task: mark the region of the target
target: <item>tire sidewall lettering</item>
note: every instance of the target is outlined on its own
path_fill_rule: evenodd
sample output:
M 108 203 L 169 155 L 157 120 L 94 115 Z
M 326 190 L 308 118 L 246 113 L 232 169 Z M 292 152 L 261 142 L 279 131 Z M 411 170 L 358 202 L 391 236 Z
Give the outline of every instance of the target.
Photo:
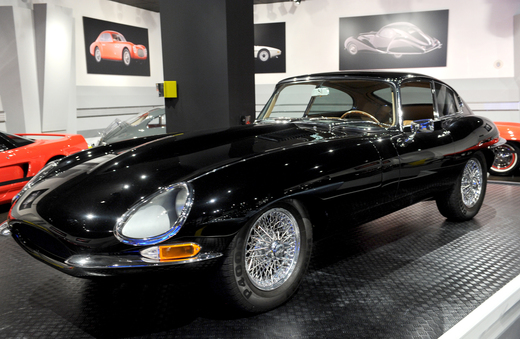
M 248 284 L 244 275 L 244 271 L 242 267 L 242 253 L 241 249 L 244 247 L 244 242 L 240 242 L 237 247 L 234 254 L 234 270 L 235 280 L 239 289 L 244 297 L 248 299 L 252 296 L 253 292 L 248 288 Z
M 297 289 L 306 270 L 311 253 L 312 245 L 312 227 L 307 217 L 303 217 L 301 210 L 294 203 L 279 203 L 269 208 L 281 208 L 285 209 L 294 215 L 299 225 L 302 239 L 300 246 L 301 263 L 294 269 L 291 277 L 281 286 L 273 290 L 261 290 L 254 286 L 248 274 L 244 255 L 249 233 L 254 224 L 261 214 L 256 218 L 252 219 L 237 235 L 236 242 L 230 256 L 232 273 L 228 277 L 232 279 L 235 292 L 242 297 L 241 308 L 252 312 L 256 312 L 268 310 L 280 305 L 290 297 Z

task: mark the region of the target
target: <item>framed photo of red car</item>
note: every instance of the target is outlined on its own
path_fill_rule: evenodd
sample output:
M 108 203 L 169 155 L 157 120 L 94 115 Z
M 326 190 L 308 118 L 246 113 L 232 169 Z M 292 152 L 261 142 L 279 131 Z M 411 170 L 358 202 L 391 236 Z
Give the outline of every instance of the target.
M 445 67 L 447 62 L 448 27 L 449 11 L 444 10 L 404 13 L 380 15 L 340 18 L 339 33 L 339 70 L 345 70 L 404 68 L 437 67 Z
M 92 74 L 105 74 L 120 75 L 143 76 L 150 76 L 150 56 L 148 34 L 148 29 L 121 24 L 85 17 L 83 17 L 83 21 L 85 46 L 87 73 Z

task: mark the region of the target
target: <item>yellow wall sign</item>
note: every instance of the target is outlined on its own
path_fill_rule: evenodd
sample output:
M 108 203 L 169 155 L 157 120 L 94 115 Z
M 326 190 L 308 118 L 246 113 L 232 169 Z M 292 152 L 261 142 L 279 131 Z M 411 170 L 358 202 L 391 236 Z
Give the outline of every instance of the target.
M 167 98 L 177 98 L 177 82 L 175 81 L 164 81 L 164 97 Z

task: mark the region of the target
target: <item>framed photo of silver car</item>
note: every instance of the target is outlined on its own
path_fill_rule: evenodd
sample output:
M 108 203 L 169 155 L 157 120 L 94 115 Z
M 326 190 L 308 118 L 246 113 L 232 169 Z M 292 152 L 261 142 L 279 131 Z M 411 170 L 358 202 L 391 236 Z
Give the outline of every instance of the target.
M 148 33 L 147 29 L 138 27 L 120 24 L 96 19 L 83 17 L 83 24 L 84 32 L 87 73 L 94 74 L 130 75 L 139 76 L 150 76 L 149 48 Z
M 286 73 L 286 66 L 285 47 L 286 43 L 285 38 L 285 23 L 271 23 L 267 24 L 254 24 L 254 47 L 255 69 L 255 73 Z
M 448 26 L 449 10 L 432 11 L 340 18 L 339 33 L 339 70 L 346 70 L 405 68 L 434 67 L 445 67 L 447 63 Z

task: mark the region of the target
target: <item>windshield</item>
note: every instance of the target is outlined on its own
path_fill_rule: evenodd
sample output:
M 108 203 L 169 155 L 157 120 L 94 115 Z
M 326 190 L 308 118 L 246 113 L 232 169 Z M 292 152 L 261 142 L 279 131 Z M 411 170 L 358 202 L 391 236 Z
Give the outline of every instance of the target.
M 132 116 L 124 121 L 116 118 L 106 129 L 101 132 L 101 137 L 97 144 L 100 145 L 126 139 L 166 133 L 166 123 L 165 108 L 154 108 L 152 110 Z
M 393 105 L 393 89 L 389 83 L 376 80 L 333 80 L 329 81 L 316 81 L 287 84 L 280 87 L 273 95 L 260 114 L 259 120 L 304 119 L 340 119 L 344 122 L 367 122 L 387 126 L 393 126 L 396 120 Z
M 19 147 L 27 145 L 34 143 L 34 140 L 27 138 L 21 136 L 4 133 L 5 137 L 12 143 L 17 147 Z

